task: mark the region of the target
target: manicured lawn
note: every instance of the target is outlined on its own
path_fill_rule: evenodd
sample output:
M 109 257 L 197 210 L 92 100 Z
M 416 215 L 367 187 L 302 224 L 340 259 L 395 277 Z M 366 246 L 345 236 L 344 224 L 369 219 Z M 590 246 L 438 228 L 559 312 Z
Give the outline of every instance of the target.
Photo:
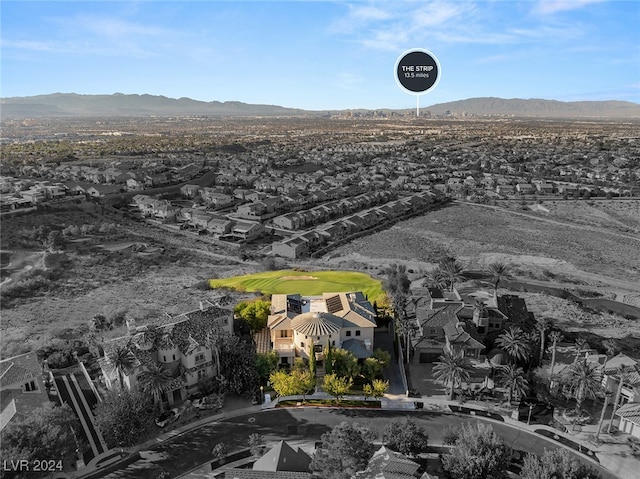
M 215 288 L 230 288 L 242 291 L 254 292 L 259 291 L 266 294 L 283 294 L 320 295 L 325 292 L 343 292 L 362 291 L 372 303 L 376 301 L 380 302 L 383 297 L 382 285 L 380 280 L 376 280 L 364 273 L 349 271 L 319 271 L 305 272 L 290 270 L 278 270 L 220 279 L 210 280 L 210 287 Z

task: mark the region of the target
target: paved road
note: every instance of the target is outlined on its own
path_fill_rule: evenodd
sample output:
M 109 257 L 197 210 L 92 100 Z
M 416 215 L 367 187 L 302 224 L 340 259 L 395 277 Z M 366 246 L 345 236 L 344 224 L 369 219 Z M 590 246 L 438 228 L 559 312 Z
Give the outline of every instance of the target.
M 457 427 L 464 423 L 476 423 L 478 419 L 425 411 L 400 411 L 347 409 L 302 408 L 298 409 L 274 409 L 225 419 L 186 433 L 141 452 L 142 458 L 126 468 L 105 476 L 109 478 L 154 479 L 163 471 L 168 472 L 172 478 L 195 468 L 211 459 L 211 450 L 218 443 L 226 443 L 231 449 L 246 447 L 248 436 L 253 433 L 261 433 L 267 441 L 282 439 L 298 440 L 302 438 L 309 440 L 319 440 L 322 434 L 343 421 L 354 421 L 365 425 L 380 435 L 388 423 L 409 414 L 417 423 L 428 431 L 430 443 L 435 444 L 441 443 L 440 433 L 446 426 Z M 557 449 L 558 445 L 539 436 L 495 422 L 491 422 L 497 433 L 513 448 L 538 454 L 542 454 L 545 449 Z M 616 476 L 599 467 L 603 479 L 616 479 Z

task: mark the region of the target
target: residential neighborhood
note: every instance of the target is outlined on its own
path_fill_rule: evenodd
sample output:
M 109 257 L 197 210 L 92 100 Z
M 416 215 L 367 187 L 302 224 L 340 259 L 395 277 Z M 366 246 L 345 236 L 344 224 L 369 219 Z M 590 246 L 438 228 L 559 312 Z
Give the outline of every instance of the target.
M 230 137 L 215 137 L 204 151 L 152 151 L 145 142 L 124 142 L 116 134 L 103 144 L 90 132 L 63 155 L 34 153 L 33 143 L 3 143 L 2 179 L 3 263 L 3 321 L 10 352 L 1 359 L 1 432 L 12 442 L 29 427 L 39 438 L 52 429 L 61 441 L 52 443 L 64 477 L 181 477 L 322 477 L 330 468 L 328 435 L 347 416 L 381 432 L 395 424 L 409 430 L 434 420 L 429 439 L 414 454 L 393 441 L 397 431 L 366 444 L 348 477 L 396 477 L 450 478 L 459 437 L 447 442 L 447 425 L 491 424 L 501 441 L 520 436 L 504 460 L 505 477 L 520 477 L 524 457 L 544 458 L 544 443 L 604 477 L 629 477 L 638 455 L 640 372 L 632 335 L 586 334 L 566 322 L 613 321 L 625 328 L 635 317 L 633 274 L 634 214 L 638 196 L 637 135 L 624 125 L 618 130 L 588 124 L 501 123 L 485 119 L 428 117 L 417 128 L 403 119 L 380 114 L 312 120 L 281 119 L 265 137 L 259 120 L 245 120 Z M 625 255 L 624 264 L 604 261 L 605 252 L 583 254 L 594 264 L 550 258 L 552 234 L 542 238 L 537 270 L 527 263 L 535 254 L 522 239 L 495 247 L 469 219 L 485 210 L 495 217 L 525 218 L 527 235 L 536 238 L 538 225 L 574 222 L 581 235 L 597 233 L 610 253 Z M 379 297 L 350 280 L 315 289 L 320 271 L 365 273 L 382 291 Z M 580 307 L 586 317 L 549 315 L 533 287 Z M 419 219 L 472 234 L 462 241 L 406 222 Z M 271 280 L 255 279 L 250 287 L 212 287 L 214 281 L 259 274 L 273 272 Z M 367 251 L 358 240 L 398 236 L 379 251 Z M 507 238 L 509 222 L 487 225 L 492 238 Z M 176 128 L 211 127 L 203 119 L 193 119 Z M 392 280 L 388 269 L 395 266 L 407 278 Z M 604 217 L 606 232 L 591 222 Z M 493 277 L 504 257 L 503 276 Z M 469 217 L 451 213 L 468 207 Z M 165 119 L 150 123 L 162 131 Z M 575 215 L 564 220 L 562 207 Z M 291 289 L 270 289 L 290 283 Z

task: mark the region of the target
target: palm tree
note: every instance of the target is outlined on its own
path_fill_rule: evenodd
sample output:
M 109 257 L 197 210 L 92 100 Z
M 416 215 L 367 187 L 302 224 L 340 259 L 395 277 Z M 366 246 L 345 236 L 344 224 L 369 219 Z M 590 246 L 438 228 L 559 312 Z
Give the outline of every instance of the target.
M 508 405 L 511 406 L 512 398 L 515 394 L 516 399 L 525 395 L 528 390 L 528 382 L 524 377 L 524 372 L 523 368 L 513 365 L 504 365 L 506 366 L 501 366 L 499 372 L 503 386 L 507 388 L 509 392 L 508 397 Z
M 488 265 L 488 272 L 490 275 L 494 290 L 494 297 L 498 298 L 497 297 L 497 290 L 500 283 L 503 279 L 507 279 L 511 278 L 510 269 L 508 265 L 504 263 L 500 262 L 495 262 Z
M 123 375 L 132 369 L 136 363 L 136 359 L 129 347 L 129 344 L 123 344 L 115 347 L 108 356 L 109 361 L 113 371 L 117 372 L 119 380 L 120 390 L 124 389 Z
M 443 382 L 445 386 L 449 385 L 449 399 L 453 401 L 454 389 L 456 386 L 460 385 L 465 381 L 469 381 L 472 367 L 468 359 L 458 354 L 446 351 L 443 355 L 439 355 L 439 361 L 435 363 L 432 370 L 435 378 Z
M 446 278 L 449 285 L 450 291 L 454 290 L 455 283 L 462 281 L 466 279 L 462 265 L 457 261 L 455 257 L 448 256 L 440 260 L 438 268 Z
M 603 406 L 601 410 L 600 421 L 599 419 L 597 431 L 595 437 L 596 441 L 597 441 L 601 432 L 602 427 L 607 406 L 609 403 L 609 401 L 613 395 L 613 393 L 614 392 L 606 390 L 604 394 L 604 399 Z
M 552 357 L 550 369 L 550 377 L 553 377 L 553 372 L 555 364 L 556 356 L 557 344 L 562 341 L 563 341 L 564 337 L 560 331 L 553 331 L 549 334 L 549 338 L 552 343 Z
M 621 392 L 624 382 L 628 374 L 633 371 L 633 367 L 623 364 L 618 367 L 619 381 L 615 397 L 613 404 L 613 408 L 609 425 L 608 426 L 607 432 L 611 434 L 612 425 L 614 420 L 615 414 L 617 411 L 619 400 L 620 400 Z
M 606 362 L 611 358 L 617 355 L 620 351 L 620 346 L 618 340 L 611 338 L 603 340 L 602 344 L 605 349 L 606 358 L 605 365 L 606 367 Z
M 173 378 L 170 370 L 164 368 L 160 365 L 156 363 L 151 363 L 147 368 L 140 376 L 140 384 L 143 392 L 150 395 L 158 406 L 161 414 L 163 411 L 163 404 L 162 395 L 164 394 Z
M 599 393 L 601 389 L 601 381 L 602 375 L 599 363 L 588 362 L 584 358 L 582 361 L 574 362 L 570 367 L 567 373 L 566 381 L 574 398 L 576 399 L 576 412 L 579 413 L 582 407 L 582 404 L 587 397 L 595 398 Z
M 209 327 L 205 335 L 205 340 L 207 345 L 212 352 L 213 358 L 215 364 L 216 372 L 216 377 L 221 378 L 220 349 L 223 334 L 222 333 L 219 326 L 216 323 L 216 325 Z
M 423 286 L 427 287 L 428 286 L 432 286 L 441 289 L 446 288 L 448 285 L 446 276 L 440 268 L 436 268 L 427 274 L 427 279 L 423 282 Z
M 587 342 L 584 338 L 580 337 L 578 337 L 575 341 L 575 345 L 577 346 L 577 350 L 576 355 L 574 362 L 577 362 L 580 356 L 582 351 L 585 347 L 585 346 L 589 347 Z
M 546 334 L 552 325 L 551 319 L 544 317 L 537 320 L 536 324 L 536 328 L 540 335 L 540 349 L 539 364 L 541 364 L 544 356 L 545 350 Z
M 511 326 L 510 328 L 498 337 L 496 342 L 499 348 L 503 349 L 516 364 L 519 361 L 526 362 L 530 354 L 530 343 L 523 330 L 517 326 Z

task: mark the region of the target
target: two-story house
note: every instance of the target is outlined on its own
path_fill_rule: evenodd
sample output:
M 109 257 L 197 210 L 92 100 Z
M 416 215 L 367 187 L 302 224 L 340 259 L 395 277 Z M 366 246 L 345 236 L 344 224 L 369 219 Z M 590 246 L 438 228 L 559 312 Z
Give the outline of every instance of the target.
M 131 389 L 139 383 L 140 378 L 152 363 L 171 371 L 173 378 L 163 396 L 163 400 L 172 405 L 187 398 L 188 394 L 195 392 L 199 380 L 223 374 L 217 367 L 215 340 L 224 334 L 233 335 L 233 315 L 231 310 L 207 302 L 201 304 L 199 309 L 162 320 L 155 324 L 136 326 L 133 320 L 127 320 L 129 332 L 126 336 L 107 341 L 104 345 L 104 357 L 99 361 L 107 389 L 118 389 L 121 373 L 123 386 Z M 116 370 L 114 363 L 115 352 L 124 348 L 131 354 L 131 367 L 121 371 Z
M 271 312 L 269 316 L 267 326 L 270 336 L 271 348 L 279 354 L 281 363 L 292 363 L 295 357 L 308 357 L 311 344 L 316 352 L 316 359 L 323 361 L 322 351 L 329 346 L 349 350 L 359 359 L 370 357 L 373 351 L 374 332 L 376 325 L 376 315 L 372 305 L 361 292 L 340 292 L 338 293 L 325 293 L 321 296 L 302 296 L 298 294 L 273 294 L 271 304 Z

